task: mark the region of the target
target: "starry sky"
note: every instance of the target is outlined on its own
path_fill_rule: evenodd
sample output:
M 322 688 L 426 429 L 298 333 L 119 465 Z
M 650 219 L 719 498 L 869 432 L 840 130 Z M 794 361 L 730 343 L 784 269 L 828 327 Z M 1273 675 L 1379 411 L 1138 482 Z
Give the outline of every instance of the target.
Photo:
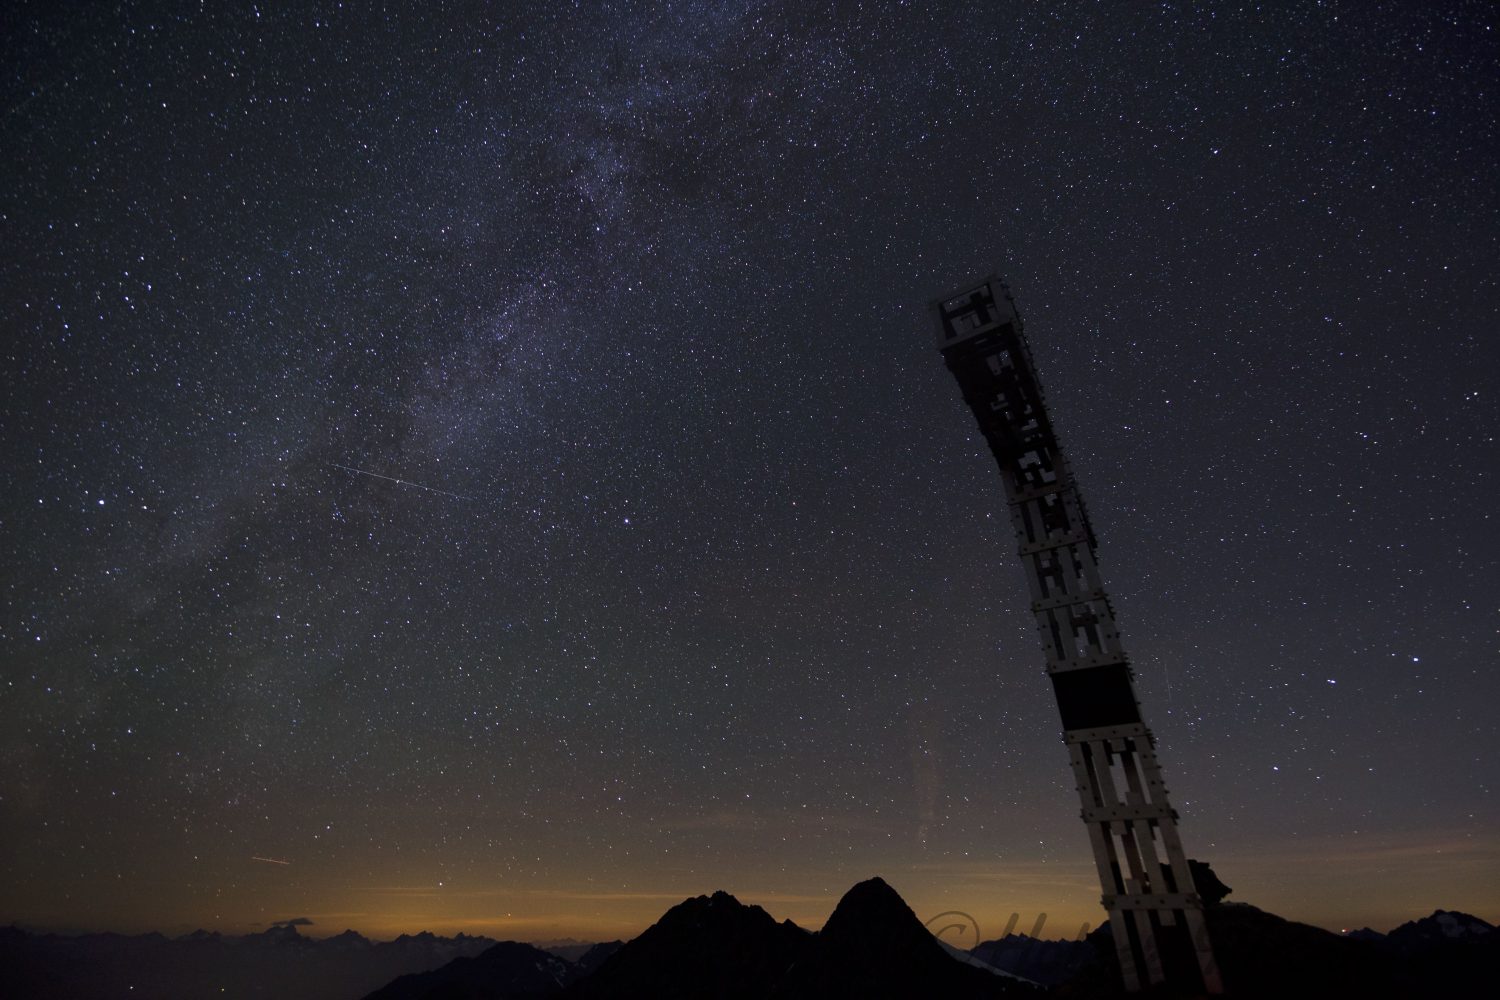
M 18 3 L 0 31 L 0 436 L 6 470 L 0 537 L 0 921 L 47 928 L 240 932 L 302 916 L 310 933 L 460 931 L 526 940 L 634 934 L 680 898 L 722 888 L 814 928 L 855 880 L 882 874 L 922 916 L 961 909 L 996 937 L 1012 912 L 1060 937 L 1105 917 L 994 463 L 937 352 L 928 300 L 994 268 L 1010 280 L 1099 537 L 1101 559 L 1192 857 L 1208 859 L 1240 899 L 1325 927 L 1390 926 L 1441 907 L 1500 917 L 1500 813 L 1493 796 L 1500 694 L 1499 345 L 1500 18 L 1488 3 L 266 3 Z

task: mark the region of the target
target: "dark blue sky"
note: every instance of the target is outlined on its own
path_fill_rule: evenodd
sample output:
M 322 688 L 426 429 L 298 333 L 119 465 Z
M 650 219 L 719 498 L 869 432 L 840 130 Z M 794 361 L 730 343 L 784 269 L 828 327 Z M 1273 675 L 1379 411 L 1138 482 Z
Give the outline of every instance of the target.
M 964 4 L 96 4 L 19 6 L 0 40 L 0 282 L 4 601 L 0 630 L 0 922 L 102 928 L 237 927 L 304 914 L 335 930 L 479 929 L 498 937 L 624 934 L 684 896 L 721 888 L 813 925 L 853 881 L 881 873 L 919 910 L 1052 913 L 1055 927 L 1103 917 L 993 463 L 935 350 L 927 300 L 995 267 L 1010 279 L 1102 544 L 1100 553 L 1192 856 L 1209 859 L 1241 898 L 1314 923 L 1391 925 L 1443 905 L 1494 919 L 1500 888 L 1493 798 L 1500 533 L 1496 518 L 1500 210 L 1496 16 L 1489 4 L 1092 5 Z

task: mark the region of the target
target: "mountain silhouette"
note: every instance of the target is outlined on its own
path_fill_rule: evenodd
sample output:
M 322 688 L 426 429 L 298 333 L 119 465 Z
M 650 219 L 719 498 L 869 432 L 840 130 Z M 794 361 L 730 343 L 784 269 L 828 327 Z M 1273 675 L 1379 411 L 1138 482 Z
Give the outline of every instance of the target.
M 1500 940 L 1494 936 L 1496 928 L 1482 919 L 1457 911 L 1436 910 L 1433 914 L 1427 917 L 1405 923 L 1388 933 L 1385 937 L 1388 944 L 1406 951 L 1416 951 L 1450 942 L 1495 943 Z
M 844 896 L 802 960 L 790 970 L 776 996 L 790 998 L 856 996 L 873 1000 L 928 996 L 958 999 L 1041 995 L 1033 986 L 958 961 L 948 954 L 894 889 L 878 877 L 856 884 Z
M 474 955 L 495 944 L 493 940 L 464 935 L 448 938 L 431 934 L 405 935 L 391 942 L 372 942 L 351 930 L 323 940 L 302 936 L 294 925 L 279 924 L 260 932 L 237 937 L 199 930 L 172 940 L 160 934 L 35 934 L 15 928 L 0 928 L 0 996 L 7 1000 L 97 1000 L 125 996 L 171 1000 L 184 997 L 257 998 L 280 1000 L 355 1000 L 404 974 L 434 969 L 463 956 Z
M 242 938 L 201 930 L 183 936 L 100 934 L 65 936 L 0 927 L 0 996 L 7 1000 L 103 1000 L 124 995 L 151 998 L 202 996 L 288 1000 L 606 1000 L 653 997 L 662 1000 L 788 1000 L 1035 997 L 1044 989 L 988 967 L 1044 982 L 1059 1000 L 1124 999 L 1108 923 L 1083 942 L 1037 941 L 1014 935 L 954 955 L 932 936 L 893 888 L 877 877 L 851 887 L 816 934 L 723 892 L 684 900 L 631 942 L 594 945 L 572 962 L 534 946 L 459 935 L 450 939 L 425 932 L 376 943 L 351 930 L 323 940 L 304 936 L 288 921 Z M 1483 919 L 1444 909 L 1382 935 L 1369 930 L 1341 936 L 1237 903 L 1213 903 L 1204 908 L 1215 951 L 1230 997 L 1488 998 L 1500 976 L 1500 933 Z M 1184 933 L 1165 938 L 1163 956 L 1175 978 L 1194 962 Z M 1176 987 L 1151 994 L 1153 1000 L 1196 995 Z
M 368 996 L 366 1000 L 525 1000 L 555 995 L 572 977 L 574 966 L 566 960 L 529 945 L 516 942 L 500 942 L 476 956 L 458 958 L 439 969 L 402 976 Z
M 1489 997 L 1500 974 L 1500 935 L 1482 930 L 1488 924 L 1461 914 L 1438 913 L 1384 935 L 1366 931 L 1343 935 L 1282 918 L 1245 903 L 1222 903 L 1205 907 L 1209 933 L 1229 997 L 1321 998 L 1356 997 L 1366 1000 L 1440 1000 Z M 1073 1000 L 1124 999 L 1108 921 L 1088 937 L 1097 960 L 1058 988 L 1055 995 Z M 1191 982 L 1191 956 L 1184 933 L 1164 936 L 1164 959 L 1178 982 Z M 1164 989 L 1153 995 L 1163 998 L 1197 996 L 1192 990 Z M 1403 949 L 1398 943 L 1404 938 L 1418 943 Z M 1176 969 L 1170 965 L 1175 950 Z
M 721 890 L 710 896 L 693 897 L 669 909 L 659 920 L 639 936 L 618 949 L 590 975 L 570 988 L 567 996 L 592 1000 L 633 997 L 678 998 L 719 998 L 731 1000 L 769 997 L 793 964 L 806 954 L 812 935 L 789 921 L 779 923 L 759 906 L 746 905 Z
M 1397 955 L 1415 979 L 1441 988 L 1443 992 L 1433 991 L 1434 996 L 1484 996 L 1493 993 L 1495 981 L 1500 980 L 1500 931 L 1486 921 L 1462 912 L 1437 910 L 1430 916 L 1406 923 L 1391 931 L 1381 943 L 1385 949 Z
M 943 997 L 955 1000 L 1038 995 L 1031 986 L 964 963 L 949 955 L 890 886 L 878 877 L 858 884 L 846 893 L 822 930 L 814 935 L 788 921 L 778 922 L 758 906 L 747 906 L 723 891 L 673 906 L 658 922 L 603 963 L 596 972 L 574 984 L 565 994 L 571 1000 L 619 1000 L 644 996 L 672 1000 L 736 1000 L 756 998 L 787 1000 L 849 996 L 875 1000 L 918 997 Z

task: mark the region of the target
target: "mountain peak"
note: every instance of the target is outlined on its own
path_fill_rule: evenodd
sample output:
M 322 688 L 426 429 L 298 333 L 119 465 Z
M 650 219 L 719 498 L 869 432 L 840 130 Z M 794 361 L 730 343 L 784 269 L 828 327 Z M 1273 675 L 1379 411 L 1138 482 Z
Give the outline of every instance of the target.
M 721 889 L 710 896 L 694 896 L 674 906 L 642 934 L 606 957 L 594 972 L 575 987 L 578 996 L 591 998 L 620 997 L 754 996 L 767 995 L 804 950 L 811 935 L 789 922 L 779 924 L 760 906 L 748 905 Z
M 657 926 L 676 928 L 714 926 L 726 931 L 732 928 L 740 932 L 759 933 L 766 927 L 775 925 L 775 921 L 762 907 L 743 903 L 726 891 L 718 890 L 710 896 L 691 897 L 671 908 L 659 920 Z
M 903 907 L 906 905 L 900 895 L 882 877 L 875 876 L 851 886 L 841 899 L 840 906 L 850 903 L 857 904 L 890 905 L 893 901 Z
M 395 944 L 406 944 L 415 942 L 428 943 L 437 940 L 436 935 L 429 931 L 424 930 L 416 934 L 410 934 L 404 933 L 398 936 L 392 943 Z
M 900 953 L 913 952 L 936 955 L 941 951 L 935 940 L 898 893 L 880 877 L 874 877 L 855 885 L 845 893 L 820 933 L 820 939 L 839 946 L 855 948 L 875 954 L 894 948 Z
M 337 935 L 325 939 L 324 944 L 342 947 L 368 947 L 371 943 L 367 938 L 352 929 L 346 929 L 345 931 Z
M 1441 941 L 1470 941 L 1487 938 L 1495 932 L 1495 927 L 1482 919 L 1463 912 L 1437 909 L 1430 916 L 1403 924 L 1389 933 L 1388 940 L 1401 947 L 1419 946 Z
M 787 993 L 792 996 L 809 997 L 841 995 L 877 997 L 942 996 L 952 998 L 993 997 L 1028 991 L 1028 987 L 961 961 L 948 954 L 893 887 L 877 876 L 859 883 L 846 892 L 816 938 L 809 959 L 791 971 Z
M 260 933 L 247 935 L 245 940 L 271 944 L 299 944 L 308 943 L 310 939 L 304 938 L 295 923 L 275 923 Z
M 836 911 L 848 907 L 863 908 L 897 909 L 910 912 L 902 897 L 882 877 L 876 876 L 853 885 L 842 897 Z

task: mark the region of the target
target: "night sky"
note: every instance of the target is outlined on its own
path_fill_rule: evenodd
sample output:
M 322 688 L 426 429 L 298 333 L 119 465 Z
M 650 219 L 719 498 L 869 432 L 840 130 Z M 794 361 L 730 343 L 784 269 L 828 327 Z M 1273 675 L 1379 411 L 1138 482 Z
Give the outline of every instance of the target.
M 1500 811 L 1494 799 L 1500 695 L 1500 343 L 1500 17 L 1489 3 L 1085 4 L 920 3 L 38 4 L 9 5 L 0 34 L 0 431 L 5 477 L 0 535 L 0 922 L 47 928 L 236 932 L 306 916 L 310 933 L 464 931 L 525 940 L 633 935 L 679 899 L 720 888 L 815 928 L 854 881 L 882 874 L 923 918 L 956 908 L 997 937 L 1011 912 L 1061 937 L 1105 916 L 995 466 L 937 351 L 928 300 L 992 269 L 1010 280 L 1100 541 L 1100 556 L 1192 857 L 1208 859 L 1240 899 L 1324 927 L 1391 926 L 1441 907 L 1500 915 Z

